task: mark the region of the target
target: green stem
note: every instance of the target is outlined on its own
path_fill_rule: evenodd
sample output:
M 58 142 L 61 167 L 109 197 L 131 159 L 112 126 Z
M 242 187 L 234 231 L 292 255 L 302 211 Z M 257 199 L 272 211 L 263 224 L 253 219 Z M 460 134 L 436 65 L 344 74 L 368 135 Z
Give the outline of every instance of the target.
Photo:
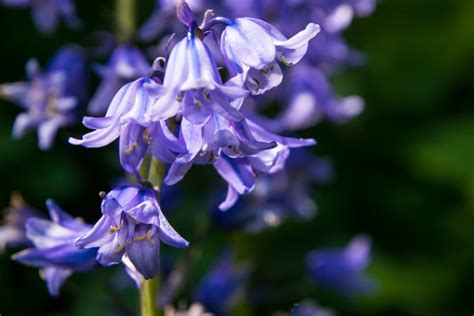
M 154 189 L 154 190 L 158 191 L 161 190 L 164 174 L 165 165 L 157 159 L 153 157 L 152 157 L 150 162 L 149 165 L 148 180 L 152 185 Z
M 116 0 L 116 18 L 117 36 L 120 42 L 129 42 L 133 37 L 135 31 L 136 21 L 136 0 Z M 159 316 L 160 312 L 157 305 L 156 294 L 159 287 L 159 276 L 149 280 L 144 280 L 140 288 L 140 294 L 141 316 Z M 154 189 L 158 191 L 161 187 L 163 178 L 164 168 L 164 164 L 155 158 L 153 157 L 146 157 L 142 163 L 140 170 L 140 175 L 151 183 Z
M 131 40 L 135 31 L 136 21 L 136 5 L 135 0 L 116 0 L 116 19 L 117 35 L 120 42 L 126 42 Z
M 144 316 L 157 316 L 161 314 L 157 305 L 157 293 L 159 289 L 159 275 L 154 278 L 149 280 L 144 280 L 140 288 L 140 293 L 141 315 Z M 148 153 L 143 160 L 140 169 L 140 175 L 146 180 L 152 184 L 153 188 L 157 191 L 161 189 L 165 167 L 163 163 Z M 157 193 L 157 197 L 160 195 Z
M 156 303 L 156 293 L 158 286 L 159 280 L 158 276 L 153 279 L 145 280 L 141 285 L 140 290 L 141 312 L 141 316 L 158 316 L 159 312 Z

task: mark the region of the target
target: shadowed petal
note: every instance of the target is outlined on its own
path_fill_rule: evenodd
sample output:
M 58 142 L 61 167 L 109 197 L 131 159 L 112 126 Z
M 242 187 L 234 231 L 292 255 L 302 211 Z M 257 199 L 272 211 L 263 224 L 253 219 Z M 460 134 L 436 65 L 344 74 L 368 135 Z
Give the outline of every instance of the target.
M 119 152 L 120 162 L 125 171 L 132 173 L 136 173 L 144 156 L 148 146 L 144 138 L 145 127 L 133 122 L 129 122 L 124 124 L 121 128 L 121 132 L 119 148 Z
M 130 260 L 136 268 L 143 276 L 146 279 L 150 279 L 154 277 L 159 273 L 160 267 L 160 244 L 157 232 L 150 240 L 146 239 L 132 242 L 127 244 L 126 248 L 128 256 Z M 145 225 L 139 225 L 142 226 L 138 228 L 135 233 L 137 237 L 145 236 L 147 233 Z
M 255 176 L 249 165 L 235 159 L 227 158 L 224 156 L 222 156 L 213 163 L 214 167 L 221 176 L 225 180 L 240 194 L 244 194 L 252 191 L 255 185 Z

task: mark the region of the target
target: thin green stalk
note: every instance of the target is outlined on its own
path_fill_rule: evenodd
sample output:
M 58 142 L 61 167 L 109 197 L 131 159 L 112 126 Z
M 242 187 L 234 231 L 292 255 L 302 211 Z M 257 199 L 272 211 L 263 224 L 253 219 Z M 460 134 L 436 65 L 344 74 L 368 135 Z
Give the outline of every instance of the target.
M 116 18 L 117 36 L 120 42 L 129 42 L 133 37 L 136 25 L 136 0 L 116 0 Z M 159 287 L 159 275 L 153 279 L 144 281 L 140 288 L 140 294 L 141 316 L 159 316 L 160 312 L 157 305 L 156 295 Z M 140 175 L 146 180 L 150 182 L 155 190 L 161 189 L 163 178 L 164 164 L 155 158 L 148 156 L 144 160 L 140 169 Z
M 164 171 L 165 167 L 164 164 L 154 157 L 152 157 L 149 165 L 148 180 L 152 185 L 155 190 L 160 191 L 161 189 L 162 184 L 164 175 Z
M 142 316 L 156 316 L 160 315 L 159 311 L 156 305 L 156 293 L 159 286 L 159 278 L 158 276 L 153 279 L 146 280 L 141 284 L 140 291 L 141 313 Z
M 157 305 L 157 293 L 159 289 L 159 276 L 157 276 L 150 280 L 145 280 L 140 287 L 140 293 L 141 315 L 144 316 L 157 316 L 161 314 Z M 153 188 L 159 192 L 162 186 L 164 171 L 164 164 L 154 157 L 148 154 L 144 159 L 140 168 L 140 173 L 142 177 L 152 184 Z
M 120 42 L 126 42 L 131 40 L 135 31 L 136 23 L 136 0 L 116 0 L 116 21 L 117 35 Z

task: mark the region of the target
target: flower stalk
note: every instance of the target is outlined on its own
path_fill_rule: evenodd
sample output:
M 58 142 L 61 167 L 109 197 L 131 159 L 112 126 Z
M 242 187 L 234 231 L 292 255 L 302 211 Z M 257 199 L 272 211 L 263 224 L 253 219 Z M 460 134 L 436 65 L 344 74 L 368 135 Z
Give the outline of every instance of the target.
M 136 23 L 136 5 L 135 0 L 116 0 L 116 18 L 117 36 L 120 42 L 127 42 L 132 38 L 135 31 Z
M 116 12 L 117 36 L 120 42 L 127 42 L 132 38 L 135 31 L 136 21 L 136 5 L 135 0 L 116 0 Z M 159 276 L 149 280 L 144 280 L 140 288 L 140 294 L 141 316 L 156 316 L 160 315 L 159 311 L 157 307 L 156 295 L 159 285 Z M 155 158 L 152 158 L 144 167 L 149 170 L 144 171 L 145 179 L 150 182 L 155 190 L 161 187 L 163 177 L 164 165 Z
M 157 305 L 157 291 L 159 290 L 159 286 L 160 280 L 158 274 L 155 278 L 148 280 L 144 280 L 140 288 L 140 293 L 141 315 L 144 316 L 158 316 L 161 314 Z M 154 157 L 151 157 L 148 167 L 148 180 L 152 185 L 154 189 L 158 192 L 161 188 L 163 180 L 165 165 Z
M 159 276 L 149 280 L 144 280 L 140 288 L 140 294 L 141 316 L 156 316 L 160 315 L 159 311 L 156 305 L 157 300 L 156 299 L 156 293 L 159 286 Z

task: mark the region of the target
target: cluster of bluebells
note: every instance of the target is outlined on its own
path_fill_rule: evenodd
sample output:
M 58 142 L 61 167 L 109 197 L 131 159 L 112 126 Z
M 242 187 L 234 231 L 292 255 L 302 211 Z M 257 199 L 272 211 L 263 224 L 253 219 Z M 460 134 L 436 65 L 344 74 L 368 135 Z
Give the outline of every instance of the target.
M 319 26 L 312 23 L 289 39 L 274 27 L 261 20 L 250 18 L 231 19 L 207 15 L 199 26 L 194 14 L 185 2 L 178 4 L 178 17 L 187 29 L 187 35 L 175 45 L 164 66 L 162 59 L 158 58 L 147 75 L 125 85 L 115 95 L 104 117 L 86 117 L 82 120 L 85 126 L 95 130 L 78 139 L 71 138 L 70 143 L 87 147 L 102 147 L 119 138 L 119 156 L 122 167 L 129 173 L 137 174 L 145 156 L 149 151 L 158 161 L 171 165 L 163 182 L 170 186 L 180 181 L 194 164 L 211 164 L 228 185 L 227 195 L 219 209 L 226 210 L 233 206 L 240 195 L 249 193 L 255 188 L 257 173 L 272 174 L 283 169 L 291 148 L 315 145 L 315 140 L 284 137 L 268 131 L 244 115 L 240 108 L 249 94 L 260 94 L 279 85 L 283 79 L 279 63 L 287 65 L 297 63 L 306 53 L 309 41 L 319 33 Z M 216 32 L 213 27 L 224 26 L 220 40 L 220 52 L 224 57 L 230 79 L 224 82 L 212 52 L 202 38 Z M 170 126 L 175 125 L 174 131 Z
M 89 271 L 98 263 L 105 266 L 121 264 L 138 286 L 145 280 L 155 277 L 160 271 L 160 242 L 176 248 L 186 248 L 190 244 L 174 230 L 164 215 L 159 197 L 164 189 L 143 177 L 142 169 L 151 161 L 158 161 L 166 166 L 165 185 L 171 186 L 182 180 L 194 165 L 211 165 L 227 185 L 227 192 L 212 216 L 216 225 L 226 228 L 242 228 L 255 233 L 268 226 L 276 226 L 287 218 L 310 219 L 318 210 L 308 186 L 331 180 L 331 166 L 327 159 L 313 158 L 305 147 L 315 145 L 316 140 L 282 136 L 312 126 L 324 119 L 343 123 L 363 110 L 363 101 L 359 96 L 338 97 L 329 83 L 329 76 L 344 66 L 361 63 L 362 55 L 348 48 L 341 34 L 356 16 L 366 16 L 374 10 L 376 0 L 324 0 L 318 1 L 288 0 L 194 1 L 156 0 L 156 9 L 136 34 L 139 40 L 146 42 L 162 38 L 159 51 L 165 54 L 150 63 L 145 53 L 132 43 L 121 43 L 115 47 L 107 63 L 93 67 L 102 81 L 87 105 L 88 115 L 82 121 L 84 126 L 93 130 L 79 138 L 70 138 L 69 143 L 90 148 L 104 147 L 118 139 L 120 163 L 125 172 L 136 177 L 136 184 L 121 185 L 102 196 L 102 216 L 93 226 L 65 213 L 51 199 L 47 202 L 50 220 L 17 199 L 0 231 L 0 246 L 20 246 L 28 248 L 14 255 L 14 259 L 24 264 L 39 268 L 51 294 L 58 295 L 60 287 L 73 272 Z M 88 58 L 85 49 L 69 44 L 58 51 L 42 71 L 34 59 L 26 65 L 28 81 L 0 85 L 0 96 L 17 103 L 26 111 L 18 115 L 13 128 L 13 137 L 19 138 L 28 130 L 37 129 L 40 149 L 51 148 L 57 129 L 74 124 L 87 101 Z M 358 236 L 344 250 L 315 250 L 307 256 L 308 273 L 318 286 L 332 288 L 346 294 L 371 291 L 374 283 L 362 274 L 369 261 L 370 243 L 368 237 Z M 168 315 L 206 315 L 204 309 L 217 314 L 226 314 L 232 301 L 243 285 L 249 270 L 235 267 L 231 256 L 227 255 L 208 274 L 197 287 L 194 298 L 197 303 L 184 313 L 168 308 Z M 15 7 L 31 7 L 34 22 L 42 33 L 52 33 L 61 19 L 74 28 L 81 26 L 72 0 L 0 0 L 1 5 Z M 302 302 L 291 311 L 291 315 L 333 315 L 330 311 L 321 308 L 310 302 Z M 272 120 L 261 114 L 267 105 L 276 102 L 284 107 Z M 168 22 L 177 11 L 178 18 Z

